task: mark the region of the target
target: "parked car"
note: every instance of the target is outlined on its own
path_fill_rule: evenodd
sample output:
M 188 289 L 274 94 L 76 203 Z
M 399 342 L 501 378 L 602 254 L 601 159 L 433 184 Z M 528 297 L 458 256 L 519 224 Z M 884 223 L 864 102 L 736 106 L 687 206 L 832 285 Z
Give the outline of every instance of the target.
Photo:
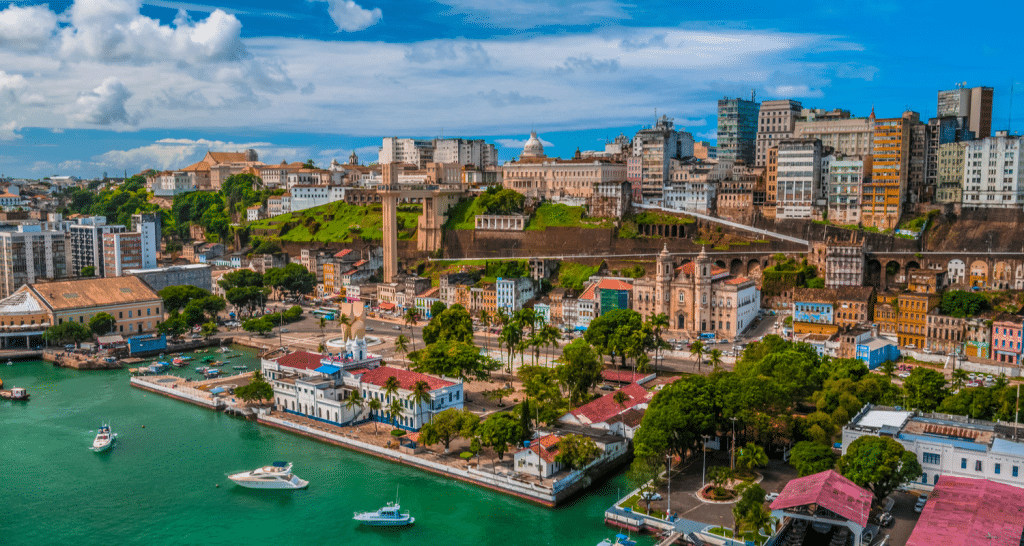
M 641 494 L 641 499 L 645 500 L 657 501 L 662 500 L 662 496 L 656 492 L 646 491 Z
M 897 375 L 898 377 L 903 379 L 907 378 L 911 375 L 910 372 L 905 371 L 898 374 Z
M 779 497 L 779 493 L 775 492 L 770 493 L 765 496 L 765 501 L 770 503 L 771 502 L 775 501 Z
M 365 331 L 369 332 L 373 332 L 374 330 L 374 328 L 372 327 L 367 327 L 366 326 Z
M 400 331 L 401 330 L 401 326 L 397 325 L 393 325 L 392 328 L 392 330 Z
M 600 390 L 609 391 L 614 391 L 615 387 L 610 385 L 604 384 L 599 387 Z
M 281 328 L 281 332 L 284 333 L 288 333 L 291 331 L 287 328 Z

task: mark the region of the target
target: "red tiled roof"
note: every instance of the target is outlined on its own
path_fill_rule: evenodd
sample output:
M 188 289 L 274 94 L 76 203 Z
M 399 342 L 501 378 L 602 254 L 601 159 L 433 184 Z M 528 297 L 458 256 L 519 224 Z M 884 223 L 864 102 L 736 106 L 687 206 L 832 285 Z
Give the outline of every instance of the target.
M 621 422 L 629 427 L 634 428 L 640 425 L 645 412 L 642 410 L 632 408 L 607 420 L 608 423 Z
M 435 390 L 455 385 L 457 384 L 437 377 L 408 370 L 384 366 L 382 366 L 364 373 L 360 379 L 361 382 L 383 387 L 389 377 L 393 376 L 399 381 L 400 388 L 411 391 L 417 381 L 426 381 L 431 390 Z
M 433 287 L 418 295 L 418 297 L 431 298 L 436 297 L 439 291 L 439 287 Z
M 626 290 L 630 291 L 634 288 L 632 285 L 623 281 L 615 279 L 602 279 L 588 287 L 578 299 L 590 300 L 595 298 L 596 291 L 597 289 L 620 290 Z
M 740 284 L 748 282 L 749 279 L 745 277 L 738 277 L 730 279 L 724 281 L 724 284 L 733 285 Z
M 965 546 L 993 544 L 998 546 L 1009 545 L 1017 546 L 1024 531 L 1024 514 L 1020 507 L 1024 505 L 1024 489 L 983 479 L 946 476 L 941 476 L 931 494 L 923 512 L 908 541 L 906 546 Z
M 321 361 L 323 355 L 301 351 L 297 351 L 281 357 L 276 360 L 279 365 L 299 369 L 313 370 L 321 366 Z
M 646 374 L 640 374 L 630 371 L 605 370 L 601 372 L 602 378 L 607 381 L 622 383 L 627 384 L 635 382 L 639 379 L 645 377 Z
M 676 271 L 680 271 L 685 274 L 693 275 L 695 272 L 696 262 L 690 262 L 676 268 Z M 726 269 L 721 268 L 716 265 L 712 265 L 711 270 L 711 277 L 721 274 L 728 273 Z
M 352 265 L 357 268 L 369 262 L 366 260 L 359 260 Z
M 358 272 L 358 269 L 352 269 L 342 274 L 346 276 L 352 275 Z
M 638 384 L 632 383 L 615 392 L 623 392 L 629 398 L 621 405 L 614 400 L 615 393 L 610 393 L 580 407 L 570 413 L 585 424 L 590 424 L 603 422 L 632 407 L 650 400 L 654 395 Z
M 351 249 L 343 249 L 334 255 L 335 258 L 341 258 L 354 251 Z
M 531 441 L 530 446 L 519 450 L 517 453 L 524 451 L 532 451 L 537 454 L 544 460 L 549 463 L 554 463 L 555 458 L 558 454 L 557 445 L 562 438 L 552 434 L 542 437 Z
M 834 470 L 829 470 L 793 480 L 786 485 L 779 496 L 769 507 L 773 510 L 778 510 L 813 504 L 821 506 L 850 521 L 862 526 L 866 526 L 873 496 L 870 491 L 857 485 Z
M 392 309 L 396 306 L 395 305 L 394 303 L 384 302 L 379 304 L 379 308 L 381 309 L 385 309 L 387 310 Z

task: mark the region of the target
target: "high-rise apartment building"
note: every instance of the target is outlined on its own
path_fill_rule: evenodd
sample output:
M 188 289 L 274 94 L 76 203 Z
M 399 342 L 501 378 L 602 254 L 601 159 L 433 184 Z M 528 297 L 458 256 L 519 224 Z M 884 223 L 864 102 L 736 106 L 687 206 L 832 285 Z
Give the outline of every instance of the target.
M 760 105 L 752 100 L 723 98 L 718 101 L 718 114 L 717 137 L 718 159 L 735 162 L 742 161 L 749 166 L 756 165 L 756 140 L 758 129 L 758 121 Z
M 121 233 L 108 233 L 103 235 L 103 245 L 104 277 L 116 277 L 124 275 L 124 269 L 143 269 L 142 241 L 143 235 L 137 232 L 125 232 Z
M 801 102 L 790 100 L 773 100 L 762 102 L 760 106 L 756 139 L 755 165 L 762 166 L 767 164 L 768 149 L 776 145 L 783 139 L 793 138 L 793 134 L 796 121 L 800 118 L 802 107 Z
M 967 129 L 973 132 L 976 138 L 983 138 L 991 136 L 991 120 L 994 89 L 990 87 L 978 87 L 972 88 L 958 87 L 951 90 L 939 91 L 937 103 L 937 117 L 943 117 L 947 116 L 967 118 Z
M 873 110 L 868 118 L 852 118 L 848 111 L 836 110 L 827 112 L 804 109 L 801 118 L 794 125 L 793 138 L 807 138 L 820 140 L 823 147 L 831 147 L 839 154 L 846 156 L 856 155 L 861 156 L 872 154 L 875 119 Z
M 871 179 L 863 184 L 861 220 L 863 226 L 884 230 L 894 230 L 898 224 L 906 192 L 910 158 L 910 134 L 912 124 L 919 121 L 918 114 L 909 111 L 901 118 L 875 119 L 874 148 Z
M 822 152 L 821 141 L 814 139 L 785 139 L 778 143 L 776 206 L 776 219 L 811 218 L 816 199 L 820 193 L 821 180 Z
M 929 185 L 926 175 L 929 169 L 927 162 L 930 156 L 930 141 L 926 124 L 918 120 L 910 123 L 910 151 L 907 184 L 906 201 L 904 205 L 909 206 L 916 203 L 932 201 L 934 197 L 935 185 Z
M 927 154 L 925 162 L 925 187 L 930 189 L 936 202 L 950 202 L 939 200 L 939 150 L 943 145 L 974 139 L 974 134 L 968 128 L 968 121 L 966 117 L 945 116 L 928 119 L 927 134 L 928 141 Z
M 433 139 L 433 162 L 464 165 L 472 165 L 480 167 L 497 166 L 497 156 L 494 145 L 488 143 L 481 139 L 472 140 L 459 138 L 450 138 L 446 139 Z
M 937 155 L 936 202 L 943 204 L 958 204 L 962 202 L 965 164 L 965 149 L 968 142 L 951 142 L 939 145 Z
M 693 158 L 706 160 L 711 159 L 717 159 L 717 147 L 707 142 L 696 142 L 694 145 L 694 149 Z
M 126 231 L 125 226 L 113 224 L 106 224 L 106 218 L 101 216 L 95 216 L 87 218 L 79 218 L 75 224 L 68 225 L 71 250 L 71 270 L 73 275 L 80 275 L 82 268 L 92 265 L 95 269 L 95 276 L 104 277 L 103 242 L 103 235 L 110 233 L 122 233 Z
M 831 162 L 828 177 L 828 220 L 834 224 L 845 225 L 859 225 L 861 210 L 861 193 L 865 177 L 870 175 L 872 168 L 872 155 L 862 157 L 847 157 Z
M 672 119 L 664 115 L 658 119 L 653 127 L 642 129 L 637 132 L 633 140 L 633 155 L 641 157 L 640 170 L 640 184 L 643 198 L 658 200 L 662 198 L 663 188 L 670 178 L 671 160 L 694 156 L 694 139 L 690 133 L 676 130 Z
M 767 162 L 765 172 L 765 201 L 761 211 L 764 216 L 768 218 L 775 218 L 777 202 L 777 185 L 778 163 L 778 147 L 775 146 L 768 149 L 767 154 Z
M 1007 131 L 997 131 L 995 136 L 968 142 L 964 150 L 964 175 L 962 205 L 966 208 L 1021 208 L 1024 203 L 1024 174 L 1021 170 L 1024 165 L 1021 155 L 1022 137 L 1017 135 L 1009 135 Z
M 57 279 L 69 276 L 70 250 L 67 233 L 56 230 L 44 230 L 40 224 L 25 224 L 17 226 L 17 231 L 0 231 L 0 298 L 4 298 L 12 294 L 23 285 L 36 283 L 39 279 Z
M 141 254 L 142 264 L 140 267 L 144 269 L 149 269 L 158 267 L 157 256 L 161 248 L 162 218 L 159 212 L 153 213 L 143 213 L 131 215 L 131 231 L 142 234 L 141 243 Z
M 402 163 L 415 165 L 420 169 L 425 169 L 428 163 L 433 162 L 434 146 L 432 141 L 407 138 L 384 137 L 379 153 L 378 163 L 382 165 L 393 163 Z

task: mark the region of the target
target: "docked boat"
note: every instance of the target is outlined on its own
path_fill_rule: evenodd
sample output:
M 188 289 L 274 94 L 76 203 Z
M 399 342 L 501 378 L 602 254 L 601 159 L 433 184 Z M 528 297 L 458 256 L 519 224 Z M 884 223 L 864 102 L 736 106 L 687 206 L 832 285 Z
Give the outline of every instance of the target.
M 214 362 L 216 359 L 216 357 L 212 356 L 207 356 L 202 359 L 203 362 Z
M 596 546 L 636 546 L 637 542 L 632 540 L 626 535 L 620 533 L 615 536 L 614 542 L 610 539 L 605 539 Z
M 94 440 L 92 446 L 92 450 L 95 452 L 100 452 L 108 450 L 112 447 L 117 435 L 111 431 L 109 425 L 105 424 L 100 427 Z
M 204 374 L 204 375 L 207 379 L 219 377 L 220 373 L 220 370 L 216 369 L 208 369 Z
M 180 360 L 185 361 L 190 361 L 194 359 L 194 357 L 190 356 L 182 356 L 181 355 Z
M 223 353 L 227 353 L 231 350 L 225 347 L 221 347 L 218 352 Z
M 408 513 L 401 513 L 396 491 L 396 502 L 390 502 L 385 506 L 373 512 L 354 513 L 353 519 L 362 524 L 370 526 L 392 527 L 412 525 L 416 520 Z
M 26 389 L 17 387 L 13 387 L 9 390 L 0 390 L 0 398 L 15 401 L 28 401 L 30 396 Z
M 13 364 L 14 363 L 10 360 L 8 360 L 6 364 L 8 365 L 6 366 L 12 366 Z
M 202 366 L 200 367 L 195 368 L 195 371 L 199 373 L 206 373 L 211 368 L 207 366 Z
M 236 370 L 243 370 L 247 369 L 247 366 L 245 365 L 241 365 L 237 366 L 233 366 L 233 369 Z
M 179 368 L 184 367 L 188 364 L 187 363 L 186 361 L 180 358 L 176 358 L 171 361 L 174 366 Z
M 302 489 L 308 485 L 308 481 L 299 478 L 291 472 L 292 464 L 284 462 L 275 462 L 270 465 L 255 470 L 229 475 L 228 479 L 240 486 L 255 489 Z

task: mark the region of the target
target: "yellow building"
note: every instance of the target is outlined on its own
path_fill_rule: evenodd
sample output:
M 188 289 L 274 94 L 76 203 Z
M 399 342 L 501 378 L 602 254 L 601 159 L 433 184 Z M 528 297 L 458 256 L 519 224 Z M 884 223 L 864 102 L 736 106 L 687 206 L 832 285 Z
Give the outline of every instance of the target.
M 905 292 L 897 294 L 892 293 L 880 295 L 875 306 L 875 320 L 881 334 L 896 338 L 899 346 L 918 349 L 926 347 L 928 328 L 928 313 L 940 304 L 941 298 L 938 294 L 919 292 Z
M 916 112 L 906 112 L 899 118 L 875 119 L 874 152 L 870 180 L 865 180 L 863 187 L 861 218 L 862 225 L 883 230 L 894 230 L 899 223 L 901 208 L 906 192 L 909 168 L 910 148 L 910 126 L 920 120 Z

